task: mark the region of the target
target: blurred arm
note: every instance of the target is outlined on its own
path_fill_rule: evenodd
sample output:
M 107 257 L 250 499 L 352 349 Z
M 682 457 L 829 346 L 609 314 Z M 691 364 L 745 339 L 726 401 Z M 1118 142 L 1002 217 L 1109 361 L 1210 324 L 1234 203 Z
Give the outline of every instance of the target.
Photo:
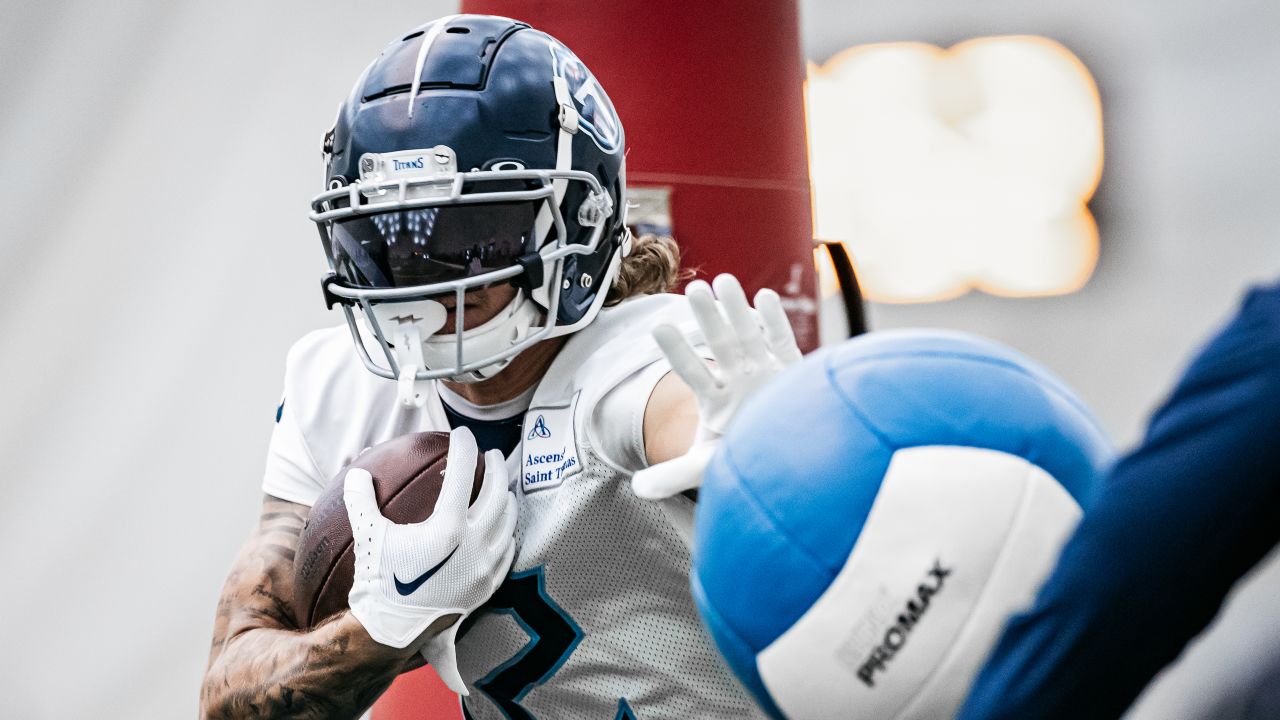
M 259 524 L 241 550 L 226 581 L 218 605 L 209 664 L 201 689 L 201 718 L 306 718 L 357 717 L 385 690 L 399 673 L 424 664 L 418 653 L 424 641 L 440 628 L 433 627 L 403 650 L 377 644 L 347 610 L 308 632 L 299 631 L 291 613 L 294 553 L 309 507 L 265 495 Z
M 1237 317 L 1201 352 L 1151 423 L 1145 441 L 1117 464 L 1096 505 L 1088 510 L 1030 611 L 1011 620 L 974 686 L 960 717 L 966 720 L 997 718 L 1118 718 L 1160 669 L 1177 657 L 1182 648 L 1214 618 L 1232 585 L 1280 540 L 1280 286 L 1252 292 Z

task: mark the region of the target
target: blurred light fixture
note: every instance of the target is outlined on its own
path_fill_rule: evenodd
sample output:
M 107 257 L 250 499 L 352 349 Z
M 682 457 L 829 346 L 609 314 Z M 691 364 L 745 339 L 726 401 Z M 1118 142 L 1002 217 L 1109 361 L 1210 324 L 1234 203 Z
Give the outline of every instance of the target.
M 888 302 L 923 302 L 955 297 L 975 288 L 1001 296 L 1060 295 L 1078 290 L 1090 277 L 1098 257 L 1098 229 L 1086 205 L 1099 180 L 1103 155 L 1101 108 L 1096 86 L 1088 70 L 1070 51 L 1054 41 L 1032 35 L 972 39 L 945 50 L 922 43 L 877 44 L 846 49 L 820 67 L 811 65 L 807 87 L 808 126 L 816 237 L 845 241 L 853 255 L 864 291 L 871 299 Z

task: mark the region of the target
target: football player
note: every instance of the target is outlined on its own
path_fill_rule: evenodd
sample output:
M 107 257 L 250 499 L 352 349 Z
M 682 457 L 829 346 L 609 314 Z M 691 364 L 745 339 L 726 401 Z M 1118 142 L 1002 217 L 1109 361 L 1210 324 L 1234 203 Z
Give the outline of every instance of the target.
M 759 711 L 719 658 L 700 626 L 689 591 L 691 495 L 711 449 L 743 398 L 800 354 L 775 292 L 761 291 L 753 309 L 733 277 L 691 283 L 685 297 L 665 294 L 678 280 L 678 251 L 670 239 L 632 239 L 625 225 L 624 134 L 611 102 L 593 76 L 562 43 L 520 22 L 465 14 L 437 20 L 393 40 L 363 73 L 324 140 L 325 189 L 311 205 L 332 271 L 323 282 L 326 301 L 341 308 L 347 324 L 305 336 L 288 353 L 284 392 L 269 450 L 260 523 L 237 558 L 220 600 L 201 705 L 209 717 L 351 717 L 366 709 L 399 673 L 429 660 L 474 718 L 758 717 Z M 345 473 L 345 496 L 360 562 L 347 611 L 316 628 L 299 628 L 291 612 L 293 553 L 310 505 L 360 450 L 406 432 L 453 430 L 442 496 L 466 497 L 478 452 L 486 452 L 486 486 L 469 512 L 462 503 L 417 525 L 392 525 L 378 513 L 367 472 Z

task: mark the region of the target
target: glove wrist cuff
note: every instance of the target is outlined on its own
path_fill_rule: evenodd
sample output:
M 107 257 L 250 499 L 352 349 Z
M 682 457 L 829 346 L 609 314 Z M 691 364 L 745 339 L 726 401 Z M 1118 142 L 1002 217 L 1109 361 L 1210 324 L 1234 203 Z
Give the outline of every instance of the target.
M 450 614 L 463 614 L 462 609 L 410 608 L 360 599 L 350 604 L 352 615 L 359 621 L 371 638 L 380 644 L 399 649 L 407 647 L 440 617 Z

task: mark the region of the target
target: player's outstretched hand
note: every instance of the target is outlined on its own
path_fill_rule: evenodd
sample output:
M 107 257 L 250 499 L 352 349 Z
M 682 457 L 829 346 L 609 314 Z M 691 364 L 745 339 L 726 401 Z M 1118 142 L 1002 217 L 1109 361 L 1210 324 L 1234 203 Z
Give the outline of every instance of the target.
M 777 293 L 764 288 L 755 295 L 755 309 L 751 307 L 739 282 L 731 275 L 723 274 L 716 277 L 711 285 L 699 280 L 687 285 L 686 296 L 714 361 L 710 366 L 694 349 L 685 336 L 673 326 L 663 325 L 653 330 L 654 337 L 676 372 L 692 390 L 697 400 L 700 419 L 692 446 L 685 455 L 637 472 L 631 481 L 636 495 L 649 499 L 661 499 L 700 486 L 703 472 L 720 438 L 743 402 L 782 369 L 800 359 L 801 355 Z
M 377 505 L 371 476 L 365 469 L 349 469 L 344 480 L 344 498 L 354 537 L 355 571 L 348 602 L 352 613 L 376 642 L 403 649 L 420 637 L 435 620 L 450 614 L 465 616 L 486 601 L 502 582 L 513 560 L 516 505 L 508 486 L 505 461 L 500 451 L 490 451 L 485 458 L 485 472 L 477 500 L 468 507 L 474 480 L 478 450 L 471 431 L 462 426 L 452 431 L 441 491 L 430 518 L 420 523 L 400 525 L 385 519 Z M 459 622 L 429 639 L 421 653 L 453 691 L 468 694 L 457 671 L 454 644 Z

